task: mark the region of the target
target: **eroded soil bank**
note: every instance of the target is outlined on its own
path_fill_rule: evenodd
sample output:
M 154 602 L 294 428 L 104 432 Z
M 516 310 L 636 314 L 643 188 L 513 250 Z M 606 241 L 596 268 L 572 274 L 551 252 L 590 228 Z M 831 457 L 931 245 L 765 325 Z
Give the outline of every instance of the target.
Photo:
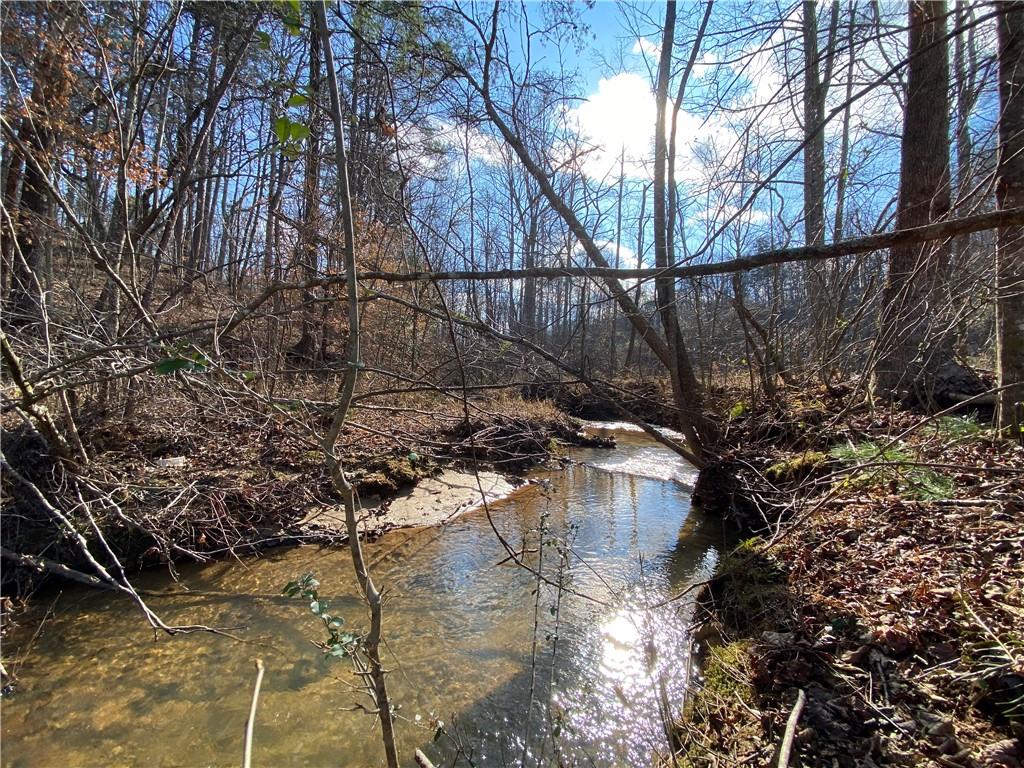
M 677 724 L 681 765 L 780 765 L 780 751 L 790 748 L 789 766 L 945 766 L 949 768 L 1011 768 L 1022 765 L 1024 704 L 1024 450 L 970 418 L 873 411 L 818 391 L 769 408 L 736 407 L 726 435 L 732 447 L 724 461 L 735 482 L 726 491 L 745 501 L 731 510 L 751 537 L 722 562 L 703 599 L 706 627 L 718 636 L 705 659 L 705 683 Z

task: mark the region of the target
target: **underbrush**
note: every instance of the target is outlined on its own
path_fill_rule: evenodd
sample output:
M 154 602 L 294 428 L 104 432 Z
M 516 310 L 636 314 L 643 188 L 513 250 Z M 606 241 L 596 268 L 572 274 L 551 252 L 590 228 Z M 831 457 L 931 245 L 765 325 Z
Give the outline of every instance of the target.
M 800 690 L 806 700 L 793 731 L 794 764 L 831 767 L 940 765 L 946 768 L 991 768 L 1021 764 L 1024 754 L 1024 516 L 1024 449 L 998 438 L 977 419 L 961 416 L 931 418 L 905 411 L 881 412 L 819 392 L 745 412 L 728 423 L 729 459 L 737 474 L 737 486 L 759 510 L 745 518 L 758 533 L 723 559 L 701 605 L 707 612 L 706 629 L 722 638 L 723 647 L 709 650 L 704 686 L 688 705 L 677 732 L 686 746 L 679 759 L 681 765 L 773 765 Z

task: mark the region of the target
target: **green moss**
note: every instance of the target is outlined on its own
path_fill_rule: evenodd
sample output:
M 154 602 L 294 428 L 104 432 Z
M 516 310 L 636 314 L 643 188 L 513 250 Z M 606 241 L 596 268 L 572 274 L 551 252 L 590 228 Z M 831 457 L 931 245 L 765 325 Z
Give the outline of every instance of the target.
M 688 698 L 685 710 L 673 725 L 674 736 L 681 748 L 671 764 L 676 768 L 693 768 L 719 762 L 705 758 L 724 756 L 718 750 L 723 746 L 720 741 L 709 751 L 710 744 L 702 738 L 695 739 L 688 736 L 696 731 L 702 734 L 716 733 L 721 738 L 722 714 L 738 707 L 737 698 L 749 705 L 754 701 L 755 693 L 751 680 L 750 655 L 751 641 L 745 640 L 710 647 L 703 666 L 703 684 Z M 750 724 L 733 724 L 745 730 Z M 748 735 L 754 738 L 758 735 L 755 730 Z
M 703 674 L 704 684 L 701 692 L 708 696 L 714 696 L 731 701 L 737 695 L 746 702 L 753 696 L 754 690 L 750 682 L 749 653 L 752 642 L 745 640 L 710 648 L 704 665 Z
M 723 561 L 723 566 L 731 559 L 735 559 L 748 556 L 756 552 L 763 546 L 764 542 L 763 538 L 759 536 L 754 536 L 740 541 L 733 550 Z
M 807 451 L 788 459 L 775 463 L 766 470 L 765 474 L 772 480 L 776 482 L 798 481 L 804 479 L 821 467 L 828 461 L 828 457 L 825 453 L 818 451 Z
M 730 553 L 723 558 L 711 587 L 711 596 L 723 625 L 729 634 L 755 635 L 765 630 L 775 630 L 786 617 L 789 597 L 784 574 L 778 566 L 766 556 L 757 553 L 764 542 L 760 537 L 753 537 L 742 542 Z

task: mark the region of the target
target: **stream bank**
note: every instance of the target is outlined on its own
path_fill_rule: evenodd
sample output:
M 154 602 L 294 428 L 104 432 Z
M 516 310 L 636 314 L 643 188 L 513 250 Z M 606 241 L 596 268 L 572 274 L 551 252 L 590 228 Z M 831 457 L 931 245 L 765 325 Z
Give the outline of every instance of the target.
M 1024 754 L 1024 450 L 969 417 L 949 416 L 928 421 L 921 413 L 875 411 L 823 392 L 793 396 L 773 408 L 736 408 L 726 430 L 734 485 L 752 503 L 732 512 L 748 538 L 721 562 L 701 599 L 705 629 L 718 639 L 706 654 L 703 684 L 677 723 L 682 766 L 778 765 L 781 743 L 791 739 L 791 766 L 942 766 L 946 768 L 1020 768 Z
M 105 537 L 129 573 L 160 564 L 210 560 L 294 543 L 338 543 L 345 538 L 340 505 L 313 434 L 326 427 L 331 404 L 307 398 L 267 418 L 255 418 L 239 408 L 219 408 L 183 397 L 169 386 L 161 397 L 150 397 L 142 410 L 123 417 L 108 414 L 82 426 L 82 438 L 92 459 L 86 470 L 89 484 L 109 494 L 117 509 L 109 505 L 96 519 Z M 419 397 L 414 403 L 394 401 L 392 410 L 370 405 L 356 408 L 338 443 L 344 464 L 368 513 L 363 522 L 369 539 L 396 528 L 438 524 L 456 513 L 505 496 L 522 482 L 523 471 L 559 458 L 567 446 L 600 444 L 582 433 L 580 423 L 547 403 L 504 397 L 474 401 L 468 410 L 456 401 Z M 12 477 L 4 476 L 2 488 L 5 511 L 2 533 L 5 549 L 90 572 L 91 568 L 42 507 Z M 5 431 L 5 455 L 15 469 L 56 500 L 69 492 L 58 468 L 43 453 L 39 442 L 13 425 Z M 41 582 L 38 570 L 8 563 L 3 570 L 3 594 L 13 597 L 30 593 Z M 486 487 L 479 490 L 464 472 L 478 469 Z M 66 509 L 75 510 L 74 496 L 64 499 Z

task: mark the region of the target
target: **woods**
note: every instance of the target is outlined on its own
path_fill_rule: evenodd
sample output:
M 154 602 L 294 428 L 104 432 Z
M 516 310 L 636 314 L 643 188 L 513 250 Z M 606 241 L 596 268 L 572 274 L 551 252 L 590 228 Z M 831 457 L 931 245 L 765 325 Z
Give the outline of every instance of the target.
M 792 524 L 792 541 L 832 525 L 814 517 L 847 496 L 881 521 L 880 503 L 975 505 L 1019 521 L 1024 412 L 1024 6 L 1016 2 L 678 3 L 248 2 L 16 0 L 1 8 L 3 72 L 0 243 L 4 595 L 19 599 L 61 579 L 107 588 L 131 599 L 150 626 L 175 636 L 222 628 L 168 618 L 135 584 L 139 570 L 258 554 L 270 544 L 346 541 L 369 627 L 352 653 L 391 766 L 400 764 L 397 707 L 388 695 L 387 599 L 361 544 L 388 530 L 387 506 L 397 493 L 449 470 L 518 474 L 567 459 L 566 447 L 603 445 L 575 417 L 629 422 L 696 469 L 694 501 L 772 550 Z M 550 587 L 550 576 L 527 544 L 502 537 L 481 484 L 478 493 L 507 560 Z M 971 449 L 921 438 L 928 426 L 963 417 L 977 427 Z M 978 609 L 1008 649 L 1007 675 L 1021 675 L 1019 633 L 1005 640 L 1006 615 Z M 669 727 L 669 756 L 676 762 L 686 737 Z M 370 495 L 381 495 L 384 512 L 368 512 Z M 316 522 L 334 509 L 342 523 Z
M 394 273 L 462 270 L 468 278 L 441 296 L 413 287 L 414 305 L 443 301 L 462 314 L 556 350 L 578 346 L 574 360 L 615 379 L 610 353 L 640 338 L 649 369 L 667 371 L 693 458 L 713 442 L 696 383 L 721 367 L 816 368 L 831 379 L 871 358 L 875 393 L 909 393 L 911 369 L 959 370 L 961 395 L 976 395 L 983 385 L 954 356 L 984 354 L 982 346 L 962 347 L 967 325 L 984 330 L 983 304 L 962 313 L 955 307 L 996 271 L 983 238 L 957 237 L 959 277 L 950 276 L 952 244 L 899 246 L 873 282 L 877 259 L 813 262 L 797 271 L 770 268 L 752 272 L 731 302 L 751 311 L 735 313 L 715 298 L 734 293 L 728 282 L 702 281 L 680 294 L 673 279 L 645 281 L 630 290 L 606 271 L 600 280 L 535 280 L 528 270 L 546 270 L 622 267 L 624 248 L 656 269 L 720 261 L 788 247 L 825 245 L 826 198 L 833 209 L 833 243 L 872 233 L 874 220 L 902 230 L 993 209 L 997 140 L 991 128 L 998 113 L 995 56 L 979 60 L 977 49 L 997 11 L 979 8 L 952 18 L 944 5 L 911 6 L 909 48 L 889 53 L 878 33 L 883 17 L 832 5 L 823 24 L 805 7 L 798 39 L 768 16 L 745 36 L 772 34 L 786 43 L 777 58 L 784 82 L 756 102 L 737 84 L 717 100 L 736 100 L 739 124 L 714 128 L 734 141 L 678 135 L 712 80 L 729 67 L 701 74 L 699 94 L 687 96 L 687 81 L 704 51 L 739 49 L 737 61 L 768 55 L 717 31 L 710 8 L 692 16 L 694 38 L 676 52 L 673 15 L 662 26 L 654 95 L 655 120 L 672 128 L 654 132 L 653 165 L 627 170 L 624 149 L 599 180 L 585 166 L 596 151 L 567 109 L 559 123 L 543 124 L 574 75 L 525 66 L 518 77 L 496 31 L 513 24 L 551 44 L 508 9 L 360 5 L 340 17 L 346 112 L 351 115 L 355 199 L 372 242 L 359 249 L 362 269 Z M 193 342 L 197 328 L 214 320 L 207 303 L 237 331 L 265 337 L 265 372 L 324 369 L 344 329 L 330 310 L 333 294 L 312 284 L 339 271 L 325 191 L 334 172 L 320 161 L 327 149 L 321 52 L 316 38 L 301 33 L 303 7 L 141 6 L 123 19 L 86 6 L 56 4 L 49 10 L 14 4 L 6 17 L 10 119 L 5 124 L 6 291 L 11 328 L 37 326 L 76 295 L 93 307 L 109 347 L 122 342 L 121 323 L 146 325 L 146 342 L 172 337 Z M 909 93 L 901 142 L 850 123 L 851 109 L 896 98 L 889 79 L 905 76 Z M 412 324 L 405 354 L 419 356 L 429 325 L 414 311 L 392 306 L 380 313 Z M 974 114 L 957 115 L 957 193 L 971 200 L 951 200 L 950 89 Z M 790 182 L 802 186 L 802 243 L 773 207 L 785 205 Z M 879 165 L 899 156 L 903 173 L 889 175 L 889 197 L 863 187 Z M 877 49 L 890 70 L 865 82 L 856 62 Z M 519 268 L 527 277 L 478 283 L 471 275 Z M 691 357 L 686 338 L 713 345 L 720 361 Z M 825 165 L 825 139 L 838 146 L 839 175 Z M 949 44 L 959 52 L 956 86 L 950 87 Z M 637 253 L 622 220 L 654 254 Z M 173 308 L 196 305 L 190 328 Z M 746 150 L 736 181 L 723 173 Z M 452 39 L 483 58 L 457 57 Z M 754 168 L 750 147 L 772 147 Z M 712 204 L 695 218 L 693 208 L 703 194 Z M 251 300 L 273 288 L 269 309 Z M 685 152 L 685 181 L 676 171 L 679 151 Z M 234 323 L 240 310 L 267 315 Z M 133 40 L 107 46 L 100 33 Z M 924 345 L 933 348 L 927 361 L 914 362 Z M 785 100 L 804 105 L 787 117 Z M 864 183 L 849 165 L 856 154 Z M 723 315 L 708 323 L 708 306 Z M 92 258 L 70 260 L 81 248 Z

